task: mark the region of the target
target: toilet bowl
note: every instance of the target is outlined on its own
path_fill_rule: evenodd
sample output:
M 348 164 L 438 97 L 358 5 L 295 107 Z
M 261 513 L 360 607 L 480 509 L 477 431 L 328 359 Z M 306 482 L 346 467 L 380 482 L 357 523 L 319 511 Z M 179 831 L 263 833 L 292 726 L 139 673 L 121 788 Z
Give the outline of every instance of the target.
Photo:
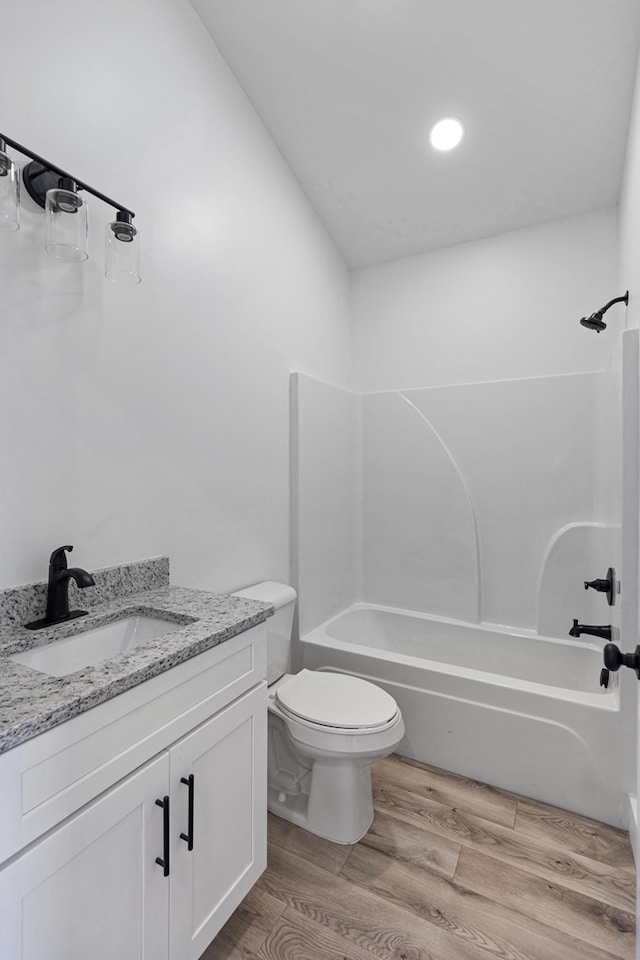
M 296 674 L 289 673 L 291 631 L 296 594 L 292 587 L 272 582 L 265 582 L 240 591 L 234 595 L 271 602 L 276 608 L 276 615 L 267 621 L 269 674 L 268 721 L 268 808 L 274 813 L 326 839 L 345 844 L 357 842 L 367 831 L 374 816 L 370 771 L 373 764 L 395 750 L 404 735 L 404 723 L 396 703 L 390 695 L 372 683 L 350 675 L 305 669 Z

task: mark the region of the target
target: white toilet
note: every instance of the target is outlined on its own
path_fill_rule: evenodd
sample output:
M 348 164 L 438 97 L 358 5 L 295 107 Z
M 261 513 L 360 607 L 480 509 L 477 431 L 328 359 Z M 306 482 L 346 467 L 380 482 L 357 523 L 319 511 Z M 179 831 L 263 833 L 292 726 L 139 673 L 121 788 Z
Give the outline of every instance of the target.
M 268 602 L 276 607 L 275 615 L 266 621 L 269 693 L 268 806 L 272 812 L 318 835 L 338 843 L 355 843 L 366 833 L 373 819 L 373 808 L 370 769 L 373 763 L 394 751 L 404 735 L 403 719 L 394 699 L 375 684 L 349 675 L 305 670 L 295 675 L 289 674 L 292 627 L 296 593 L 289 585 L 268 581 L 237 591 L 236 596 Z

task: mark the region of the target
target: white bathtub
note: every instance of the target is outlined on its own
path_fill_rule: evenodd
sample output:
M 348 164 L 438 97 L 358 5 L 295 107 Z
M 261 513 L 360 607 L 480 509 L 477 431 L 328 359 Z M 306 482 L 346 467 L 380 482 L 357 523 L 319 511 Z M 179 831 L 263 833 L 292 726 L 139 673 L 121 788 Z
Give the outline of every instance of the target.
M 599 687 L 603 642 L 545 638 L 524 631 L 514 632 L 359 603 L 301 638 L 303 665 L 308 668 L 344 672 L 370 679 L 393 695 L 403 714 L 407 732 L 398 753 L 618 826 L 627 828 L 629 783 L 623 767 L 622 732 L 618 675 L 612 674 L 609 690 Z

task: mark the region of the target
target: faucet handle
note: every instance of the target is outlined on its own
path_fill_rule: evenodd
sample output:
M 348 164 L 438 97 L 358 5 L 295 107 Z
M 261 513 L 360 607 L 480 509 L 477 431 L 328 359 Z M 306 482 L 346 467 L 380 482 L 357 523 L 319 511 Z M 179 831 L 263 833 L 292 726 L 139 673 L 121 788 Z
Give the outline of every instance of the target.
M 64 545 L 53 551 L 50 557 L 49 564 L 55 571 L 67 569 L 67 562 L 65 553 L 73 550 L 73 545 Z

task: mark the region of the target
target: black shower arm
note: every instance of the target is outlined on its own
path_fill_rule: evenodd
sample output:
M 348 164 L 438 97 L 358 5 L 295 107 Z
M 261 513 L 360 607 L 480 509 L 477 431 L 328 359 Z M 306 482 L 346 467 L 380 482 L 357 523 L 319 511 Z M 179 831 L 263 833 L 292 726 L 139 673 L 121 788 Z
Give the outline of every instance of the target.
M 602 315 L 607 312 L 610 307 L 619 302 L 623 302 L 628 306 L 628 299 L 629 295 L 628 291 L 622 296 L 618 297 L 611 300 L 595 313 Z

